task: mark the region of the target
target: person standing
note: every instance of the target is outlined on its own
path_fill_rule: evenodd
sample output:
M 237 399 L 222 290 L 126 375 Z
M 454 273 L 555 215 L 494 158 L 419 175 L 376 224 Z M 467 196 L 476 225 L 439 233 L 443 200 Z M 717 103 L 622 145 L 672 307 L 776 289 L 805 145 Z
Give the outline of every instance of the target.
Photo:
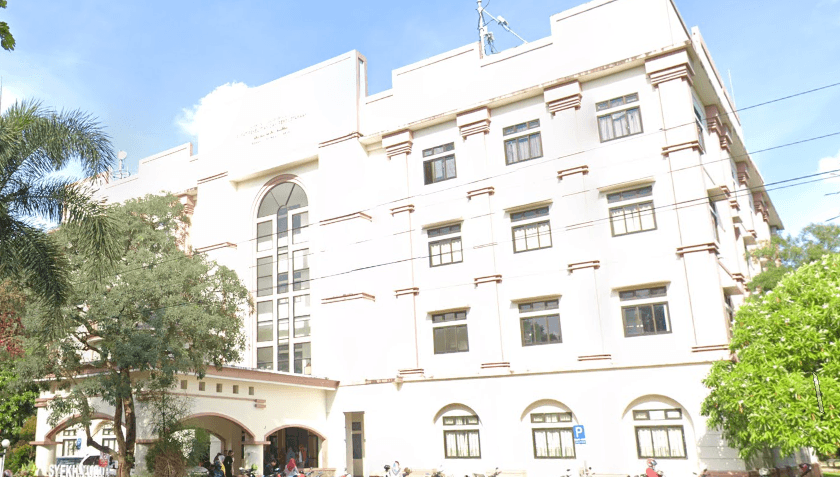
M 232 473 L 233 465 L 233 450 L 228 450 L 223 462 L 225 470 L 226 477 L 233 477 L 233 471 Z
M 289 445 L 288 448 L 286 456 L 286 464 L 288 464 L 290 460 L 295 459 L 296 455 L 295 451 L 292 445 Z

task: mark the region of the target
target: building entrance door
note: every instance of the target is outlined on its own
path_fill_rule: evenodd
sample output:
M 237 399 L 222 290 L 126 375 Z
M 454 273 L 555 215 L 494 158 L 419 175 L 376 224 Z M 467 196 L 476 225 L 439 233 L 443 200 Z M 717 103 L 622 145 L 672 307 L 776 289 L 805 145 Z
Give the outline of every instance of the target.
M 290 456 L 294 458 L 299 469 L 319 467 L 319 455 L 321 442 L 319 436 L 303 428 L 289 427 L 277 431 L 268 437 L 269 444 L 264 451 L 265 456 L 277 457 L 279 466 L 284 468 L 288 461 Z
M 364 413 L 352 413 L 351 418 L 351 424 L 352 468 L 352 475 L 356 476 L 360 476 L 364 475 Z

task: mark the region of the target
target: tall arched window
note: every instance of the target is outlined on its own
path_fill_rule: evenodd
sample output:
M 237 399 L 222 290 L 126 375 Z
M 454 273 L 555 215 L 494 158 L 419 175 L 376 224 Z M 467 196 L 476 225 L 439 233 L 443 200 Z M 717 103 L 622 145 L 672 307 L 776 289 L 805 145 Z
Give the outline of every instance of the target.
M 256 224 L 256 269 L 257 277 L 256 360 L 258 369 L 269 369 L 311 375 L 310 300 L 309 290 L 310 286 L 308 233 L 309 217 L 307 196 L 300 186 L 290 181 L 272 187 L 263 198 L 258 209 Z

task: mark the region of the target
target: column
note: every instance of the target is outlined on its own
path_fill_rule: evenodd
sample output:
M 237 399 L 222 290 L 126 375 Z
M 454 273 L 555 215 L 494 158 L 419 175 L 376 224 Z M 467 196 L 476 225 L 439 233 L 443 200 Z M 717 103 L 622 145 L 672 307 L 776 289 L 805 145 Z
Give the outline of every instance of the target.
M 674 201 L 677 205 L 675 212 L 679 238 L 676 254 L 681 260 L 685 271 L 690 319 L 693 329 L 694 348 L 703 348 L 727 343 L 727 327 L 724 315 L 722 291 L 718 269 L 717 246 L 708 204 L 708 193 L 700 155 L 700 144 L 694 116 L 691 88 L 694 71 L 688 54 L 684 49 L 646 61 L 645 68 L 652 85 L 656 87 L 659 94 L 665 132 L 665 144 L 662 149 L 662 154 L 668 164 L 673 185 Z M 675 309 L 671 316 L 677 316 Z
M 394 261 L 392 272 L 393 293 L 395 297 L 392 332 L 403 339 L 391 340 L 395 343 L 389 353 L 390 364 L 400 376 L 422 376 L 424 372 L 420 363 L 418 344 L 416 297 L 420 293 L 415 283 L 413 238 L 414 234 L 412 218 L 414 207 L 410 200 L 410 156 L 412 151 L 413 133 L 409 130 L 402 130 L 383 137 L 383 146 L 389 159 L 391 187 L 396 197 L 405 199 L 396 203 L 390 210 L 390 229 L 393 234 L 393 255 L 390 260 Z
M 468 209 L 465 226 L 470 232 L 473 249 L 469 251 L 475 289 L 475 293 L 470 301 L 470 326 L 469 331 L 471 351 L 475 342 L 475 350 L 481 358 L 481 369 L 490 373 L 509 369 L 509 363 L 505 361 L 501 333 L 501 316 L 499 308 L 499 285 L 503 278 L 497 273 L 496 260 L 496 242 L 493 229 L 493 208 L 492 199 L 496 189 L 487 181 L 477 183 L 467 191 Z M 486 177 L 490 171 L 487 154 L 486 135 L 489 131 L 490 119 L 490 110 L 486 107 L 459 113 L 456 122 L 463 140 L 460 157 L 472 162 L 476 177 Z
M 263 445 L 254 443 L 250 444 L 246 443 L 244 447 L 245 452 L 244 455 L 244 462 L 241 467 L 249 468 L 256 464 L 258 470 L 257 470 L 256 474 L 261 475 L 263 472 Z

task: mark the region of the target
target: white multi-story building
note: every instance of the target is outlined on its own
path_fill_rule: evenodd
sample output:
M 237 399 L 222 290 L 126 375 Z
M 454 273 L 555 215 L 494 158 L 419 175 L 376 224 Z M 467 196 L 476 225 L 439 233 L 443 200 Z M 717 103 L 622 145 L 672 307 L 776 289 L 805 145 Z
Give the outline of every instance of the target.
M 190 240 L 194 249 L 236 270 L 253 293 L 257 313 L 242 319 L 249 345 L 239 366 L 210 371 L 204 381 L 184 376 L 179 391 L 195 398 L 190 423 L 211 430 L 222 447 L 236 450 L 236 465 L 261 463 L 266 453 L 285 455 L 286 446 L 304 447 L 306 465 L 373 475 L 395 459 L 417 470 L 443 466 L 457 476 L 498 467 L 509 475 L 557 475 L 586 466 L 601 474 L 641 473 L 646 457 L 655 457 L 666 474 L 688 475 L 702 465 L 714 471 L 744 471 L 746 466 L 699 414 L 710 363 L 727 358 L 731 317 L 746 292 L 744 284 L 758 271 L 744 254 L 782 225 L 745 146 L 737 113 L 697 28 L 689 30 L 671 0 L 597 0 L 550 17 L 552 36 L 487 57 L 477 42 L 393 71 L 393 89 L 367 95 L 365 58 L 355 50 L 246 92 L 218 112 L 199 134 L 199 155 L 187 144 L 142 160 L 137 175 L 102 185 L 99 193 L 113 202 L 165 190 L 178 194 L 193 210 Z M 62 453 L 64 424 L 48 427 L 45 406 L 38 417 L 38 464 L 43 470 Z M 141 425 L 139 457 L 154 438 Z

